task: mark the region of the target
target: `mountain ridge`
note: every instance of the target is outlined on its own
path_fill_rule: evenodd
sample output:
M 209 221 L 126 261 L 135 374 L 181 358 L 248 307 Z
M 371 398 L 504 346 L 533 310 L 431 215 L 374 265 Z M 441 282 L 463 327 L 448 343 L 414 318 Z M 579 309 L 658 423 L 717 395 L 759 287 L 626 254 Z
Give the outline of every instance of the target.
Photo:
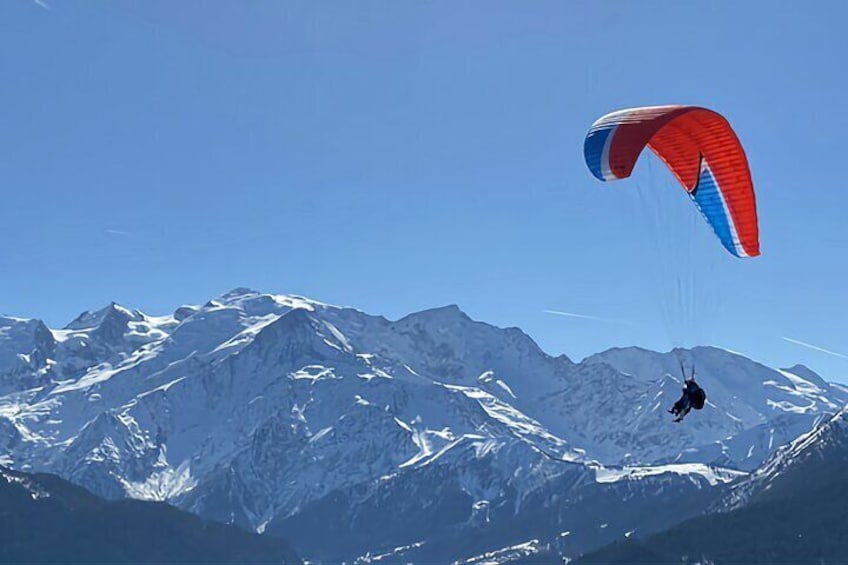
M 71 484 L 54 475 L 20 473 L 0 465 L 0 562 L 36 563 L 101 562 L 124 563 L 157 563 L 165 562 L 198 563 L 219 562 L 264 563 L 273 562 L 289 564 L 301 563 L 300 557 L 283 541 L 270 536 L 258 536 L 231 526 L 206 522 L 197 517 L 162 503 L 129 500 L 107 501 L 98 498 L 82 488 Z
M 848 541 L 845 536 L 848 521 L 844 509 L 848 501 L 848 483 L 844 471 L 848 456 L 848 412 L 843 410 L 776 451 L 760 469 L 729 488 L 722 498 L 700 516 L 682 522 L 663 532 L 616 542 L 579 558 L 576 563 L 678 563 L 695 561 L 713 563 L 759 562 L 766 563 L 843 563 Z
M 20 355 L 33 360 L 39 347 L 32 332 L 0 333 L 0 379 L 0 445 L 5 447 L 5 462 L 19 469 L 54 472 L 105 497 L 165 500 L 206 517 L 260 531 L 289 527 L 324 508 L 329 512 L 338 496 L 356 502 L 349 512 L 367 514 L 382 499 L 400 534 L 376 547 L 354 547 L 356 538 L 378 540 L 375 519 L 338 536 L 349 540 L 348 549 L 325 547 L 333 558 L 349 558 L 415 544 L 416 515 L 398 484 L 425 495 L 432 486 L 434 515 L 485 540 L 521 515 L 570 520 L 626 483 L 633 490 L 634 519 L 652 502 L 645 494 L 658 485 L 678 493 L 704 492 L 704 504 L 714 503 L 721 485 L 755 469 L 781 446 L 799 436 L 848 401 L 848 392 L 812 374 L 769 368 L 730 351 L 707 347 L 668 353 L 617 347 L 575 363 L 566 356 L 550 356 L 519 328 L 499 328 L 470 318 L 455 305 L 415 312 L 395 320 L 299 297 L 236 288 L 199 306 L 183 305 L 170 315 L 153 316 L 115 304 L 79 316 L 71 329 L 51 330 L 56 346 L 40 365 L 20 365 Z M 680 394 L 678 355 L 684 353 L 697 362 L 699 382 L 708 390 L 708 405 L 677 426 L 664 411 Z M 512 508 L 492 521 L 480 521 L 481 511 L 497 507 Z M 438 481 L 467 494 L 438 498 Z M 583 535 L 598 544 L 617 532 L 608 529 Z M 663 524 L 688 516 L 681 508 L 662 516 Z M 483 554 L 487 548 L 468 542 L 466 550 Z M 574 502 L 556 509 L 562 496 L 574 496 Z M 424 556 L 426 544 L 409 550 Z M 537 499 L 538 511 L 524 506 Z M 450 510 L 461 500 L 461 513 Z

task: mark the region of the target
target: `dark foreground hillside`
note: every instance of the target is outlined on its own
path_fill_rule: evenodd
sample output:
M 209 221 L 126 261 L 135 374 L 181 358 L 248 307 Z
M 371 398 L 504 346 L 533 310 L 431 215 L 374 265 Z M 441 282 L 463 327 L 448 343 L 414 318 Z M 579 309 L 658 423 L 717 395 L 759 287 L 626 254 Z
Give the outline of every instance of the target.
M 55 476 L 24 474 L 0 466 L 0 563 L 262 563 L 300 563 L 300 559 L 285 542 L 277 538 L 253 534 L 231 526 L 208 522 L 163 503 L 145 502 L 131 500 L 105 501 Z
M 735 563 L 846 563 L 848 556 L 848 479 L 843 467 L 834 465 L 826 469 L 820 468 L 807 477 L 798 472 L 774 485 L 774 489 L 755 498 L 746 507 L 724 514 L 716 514 L 692 519 L 664 532 L 642 539 L 616 543 L 583 558 L 576 563 L 680 563 L 684 562 Z

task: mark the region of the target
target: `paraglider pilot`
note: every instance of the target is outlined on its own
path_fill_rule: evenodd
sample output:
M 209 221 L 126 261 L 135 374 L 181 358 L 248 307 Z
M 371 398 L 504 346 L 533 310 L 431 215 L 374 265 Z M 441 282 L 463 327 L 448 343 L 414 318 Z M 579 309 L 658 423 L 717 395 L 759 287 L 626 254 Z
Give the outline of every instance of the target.
M 692 377 L 688 380 L 683 372 L 685 386 L 683 388 L 682 397 L 667 411 L 675 416 L 673 421 L 680 423 L 692 408 L 699 410 L 703 408 L 706 398 L 706 392 L 695 382 L 695 371 L 693 367 Z M 682 365 L 681 370 L 683 371 Z

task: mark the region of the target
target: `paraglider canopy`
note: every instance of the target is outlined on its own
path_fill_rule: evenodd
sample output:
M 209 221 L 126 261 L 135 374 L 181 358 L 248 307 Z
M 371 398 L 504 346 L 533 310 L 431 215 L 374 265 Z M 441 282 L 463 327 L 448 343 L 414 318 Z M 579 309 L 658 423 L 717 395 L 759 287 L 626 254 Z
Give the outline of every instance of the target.
M 584 141 L 584 154 L 587 165 L 595 177 L 603 181 L 613 181 L 629 177 L 643 149 L 647 146 L 666 164 L 692 199 L 725 248 L 736 257 L 752 257 L 760 254 L 756 200 L 746 155 L 735 133 L 725 118 L 712 110 L 691 106 L 655 106 L 620 110 L 603 116 L 593 124 Z

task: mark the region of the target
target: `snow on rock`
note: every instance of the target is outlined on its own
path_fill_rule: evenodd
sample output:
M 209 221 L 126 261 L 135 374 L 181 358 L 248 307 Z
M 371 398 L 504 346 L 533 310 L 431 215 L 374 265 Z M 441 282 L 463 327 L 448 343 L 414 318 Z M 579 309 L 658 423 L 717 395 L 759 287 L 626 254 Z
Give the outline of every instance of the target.
M 540 551 L 541 545 L 539 539 L 534 539 L 529 541 L 511 546 L 498 550 L 489 552 L 461 561 L 456 562 L 454 565 L 498 565 L 533 556 Z
M 817 480 L 816 473 L 834 473 L 842 474 L 848 459 L 848 407 L 829 418 L 822 418 L 813 429 L 797 437 L 788 443 L 779 447 L 750 477 L 736 485 L 723 502 L 724 510 L 740 507 L 753 497 L 772 488 L 775 483 L 782 480 L 792 480 L 808 482 Z
M 659 353 L 633 348 L 609 350 L 578 363 L 546 354 L 523 331 L 475 322 L 455 306 L 432 309 L 394 320 L 303 298 L 237 288 L 202 305 L 180 306 L 173 315 L 153 316 L 115 304 L 81 315 L 63 329 L 51 330 L 38 320 L 0 317 L 0 445 L 4 462 L 20 468 L 58 473 L 104 496 L 166 500 L 205 516 L 258 529 L 320 503 L 333 493 L 348 492 L 362 505 L 378 492 L 412 476 L 439 477 L 450 468 L 468 501 L 469 519 L 485 522 L 497 511 L 490 503 L 506 491 L 519 503 L 540 493 L 555 478 L 582 469 L 604 486 L 668 475 L 719 486 L 741 475 L 848 402 L 848 392 L 800 366 L 777 371 L 717 347 Z M 684 354 L 696 363 L 698 379 L 709 395 L 705 409 L 691 413 L 682 424 L 672 424 L 666 410 L 680 394 L 679 356 Z
M 32 478 L 24 474 L 18 473 L 5 468 L 0 463 L 0 480 L 10 484 L 13 483 L 22 487 L 28 492 L 30 497 L 34 500 L 44 499 L 50 497 L 50 493 L 40 485 L 33 481 Z
M 612 468 L 600 467 L 596 469 L 596 480 L 600 483 L 610 483 L 625 480 L 637 480 L 650 476 L 656 476 L 668 473 L 695 478 L 700 476 L 712 486 L 722 483 L 729 483 L 748 474 L 744 472 L 730 469 L 716 468 L 701 464 L 671 464 L 648 467 L 634 467 Z

